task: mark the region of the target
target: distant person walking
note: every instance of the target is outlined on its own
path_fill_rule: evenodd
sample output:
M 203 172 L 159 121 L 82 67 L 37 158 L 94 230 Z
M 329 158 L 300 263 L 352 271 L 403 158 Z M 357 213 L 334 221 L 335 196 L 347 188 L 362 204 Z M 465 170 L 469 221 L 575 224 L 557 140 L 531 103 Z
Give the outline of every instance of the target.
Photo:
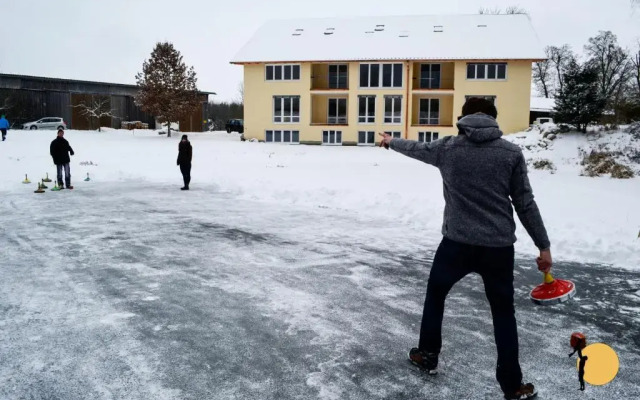
M 64 181 L 67 189 L 74 189 L 71 184 L 70 165 L 70 158 L 69 154 L 73 157 L 74 152 L 69 143 L 64 137 L 64 130 L 59 129 L 57 133 L 57 138 L 52 141 L 50 147 L 50 153 L 57 168 L 57 181 L 60 188 L 64 188 L 62 176 L 62 172 L 64 168 L 65 179 Z
M 7 130 L 9 129 L 10 125 L 9 126 L 9 121 L 5 118 L 5 114 L 0 117 L 0 130 L 2 134 L 2 141 L 5 141 L 6 139 Z
M 179 152 L 177 160 L 177 165 L 179 165 L 181 172 L 183 176 L 184 185 L 180 190 L 189 190 L 189 186 L 191 178 L 190 171 L 191 173 L 192 149 L 191 144 L 188 139 L 187 135 L 183 135 L 181 140 L 179 144 Z

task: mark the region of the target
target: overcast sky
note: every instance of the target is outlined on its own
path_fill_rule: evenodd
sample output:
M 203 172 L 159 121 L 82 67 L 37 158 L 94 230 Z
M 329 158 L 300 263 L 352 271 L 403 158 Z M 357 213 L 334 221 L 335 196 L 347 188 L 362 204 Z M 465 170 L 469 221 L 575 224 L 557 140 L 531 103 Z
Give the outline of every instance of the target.
M 0 73 L 8 73 L 135 84 L 135 76 L 157 41 L 172 41 L 188 65 L 193 65 L 198 74 L 198 89 L 217 92 L 216 100 L 231 100 L 239 97 L 237 88 L 242 80 L 242 67 L 228 64 L 236 53 L 262 24 L 269 19 L 349 16 L 419 15 L 428 14 L 475 14 L 480 7 L 524 6 L 528 11 L 543 46 L 567 43 L 580 53 L 587 39 L 601 30 L 612 30 L 622 45 L 631 48 L 640 40 L 640 8 L 633 11 L 628 0 L 545 0 L 516 2 L 507 0 L 385 0 L 200 0 L 0 0 Z

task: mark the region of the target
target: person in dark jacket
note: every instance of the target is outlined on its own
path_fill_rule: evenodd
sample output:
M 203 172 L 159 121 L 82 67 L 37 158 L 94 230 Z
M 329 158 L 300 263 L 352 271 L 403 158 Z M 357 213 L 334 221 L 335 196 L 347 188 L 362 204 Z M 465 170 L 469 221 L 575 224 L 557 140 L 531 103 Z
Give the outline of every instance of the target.
M 0 131 L 2 135 L 2 141 L 5 141 L 6 139 L 7 130 L 8 130 L 10 126 L 9 122 L 5 117 L 5 115 L 1 115 L 0 118 Z
M 179 152 L 177 160 L 177 165 L 179 165 L 181 172 L 183 176 L 184 185 L 180 190 L 189 190 L 189 186 L 191 178 L 190 172 L 191 172 L 192 151 L 192 147 L 188 139 L 187 135 L 183 135 L 179 144 Z
M 58 186 L 62 189 L 64 188 L 62 176 L 62 172 L 64 168 L 65 179 L 64 181 L 67 189 L 74 189 L 71 184 L 70 165 L 70 158 L 69 154 L 73 156 L 74 152 L 69 143 L 64 137 L 64 130 L 60 129 L 57 133 L 57 138 L 52 141 L 50 147 L 50 153 L 57 168 L 57 176 Z
M 519 147 L 501 138 L 502 134 L 496 121 L 497 109 L 489 100 L 471 97 L 462 108 L 462 117 L 457 124 L 460 135 L 447 137 L 428 143 L 399 139 L 384 134 L 381 144 L 405 155 L 439 168 L 443 181 L 445 204 L 442 232 L 443 238 L 437 250 L 428 281 L 418 347 L 410 350 L 409 357 L 411 361 L 435 376 L 442 343 L 441 332 L 445 299 L 454 284 L 471 272 L 478 273 L 483 279 L 485 291 L 492 312 L 495 340 L 498 354 L 496 376 L 506 399 L 530 399 L 537 395 L 533 383 L 523 384 L 518 352 L 519 348 L 514 303 L 514 244 L 516 240 L 513 208 L 540 252 L 538 259 L 538 269 L 549 272 L 552 263 L 549 240 L 528 179 L 525 159 Z

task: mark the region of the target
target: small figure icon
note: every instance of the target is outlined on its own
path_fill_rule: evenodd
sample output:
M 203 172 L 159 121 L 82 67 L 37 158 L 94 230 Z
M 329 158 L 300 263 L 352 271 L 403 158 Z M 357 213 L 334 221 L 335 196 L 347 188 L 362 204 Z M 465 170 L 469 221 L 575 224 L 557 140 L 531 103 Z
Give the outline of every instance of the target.
M 586 338 L 584 334 L 577 332 L 572 334 L 570 342 L 571 346 L 574 350 L 573 352 L 569 354 L 569 357 L 572 357 L 577 351 L 579 359 L 578 374 L 580 385 L 580 390 L 583 391 L 585 390 L 584 376 L 585 372 L 585 365 L 588 358 L 587 356 L 582 354 L 582 350 L 586 348 Z

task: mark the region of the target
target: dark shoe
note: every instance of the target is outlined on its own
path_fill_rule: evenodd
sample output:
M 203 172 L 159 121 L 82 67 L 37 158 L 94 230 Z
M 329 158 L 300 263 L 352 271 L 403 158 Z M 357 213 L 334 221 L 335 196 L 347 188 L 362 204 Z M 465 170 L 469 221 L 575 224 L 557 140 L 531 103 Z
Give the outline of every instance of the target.
M 537 392 L 533 384 L 529 383 L 525 384 L 521 384 L 519 389 L 512 393 L 505 393 L 504 398 L 510 400 L 522 400 L 535 398 L 537 396 Z
M 430 375 L 435 375 L 439 372 L 437 370 L 438 360 L 438 354 L 434 353 L 427 353 L 422 351 L 417 348 L 412 348 L 409 353 L 409 360 L 415 365 L 421 368 L 426 371 Z
M 189 190 L 189 188 L 187 187 L 181 187 L 183 188 L 179 189 L 184 191 L 185 190 Z
M 74 189 L 74 187 L 72 186 L 68 186 L 65 188 L 70 189 Z

